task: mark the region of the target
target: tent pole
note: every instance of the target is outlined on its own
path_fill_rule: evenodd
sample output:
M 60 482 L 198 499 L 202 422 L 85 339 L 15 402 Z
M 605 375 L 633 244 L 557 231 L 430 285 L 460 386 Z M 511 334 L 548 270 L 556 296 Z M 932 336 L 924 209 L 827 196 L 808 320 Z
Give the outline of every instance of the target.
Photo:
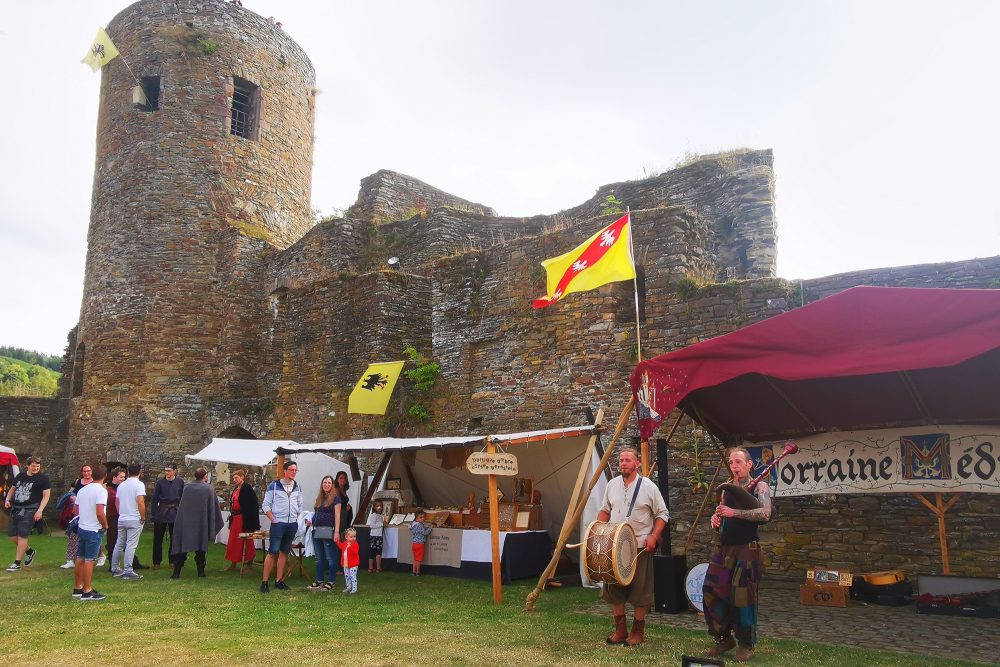
M 392 454 L 391 451 L 385 453 L 381 462 L 360 505 L 356 518 L 364 517 L 378 486 L 381 482 L 388 470 Z
M 524 611 L 533 611 L 535 602 L 547 582 L 554 574 L 563 549 L 572 531 L 572 516 L 577 506 L 579 497 L 589 464 L 596 449 L 600 435 L 598 430 L 603 423 L 604 411 L 600 408 L 593 425 L 595 429 L 590 438 L 584 452 L 581 466 L 568 503 L 565 519 L 551 560 L 543 572 L 536 587 L 527 597 Z M 600 466 L 598 470 L 603 470 L 604 466 Z
M 562 551 L 574 527 L 579 520 L 590 494 L 597 481 L 604 473 L 604 469 L 608 464 L 618 438 L 630 419 L 635 402 L 635 395 L 630 393 L 629 398 L 622 412 L 610 442 L 592 477 L 586 492 L 580 498 L 579 489 L 579 483 L 585 478 L 587 465 L 589 461 L 586 457 L 582 463 L 578 482 L 568 507 L 566 517 L 550 564 L 543 573 L 536 587 L 528 596 L 526 600 L 525 611 L 533 611 L 535 602 L 548 579 L 555 570 Z M 588 452 L 593 449 L 596 438 L 592 437 Z M 574 509 L 571 516 L 569 512 L 570 508 Z M 574 507 L 574 498 L 576 503 Z
M 695 518 L 691 525 L 690 529 L 683 553 L 686 556 L 692 547 L 697 525 L 699 524 L 708 500 L 712 493 L 722 468 L 726 461 L 724 457 L 722 457 L 714 474 L 711 482 L 705 492 L 703 500 Z
M 938 524 L 939 538 L 942 561 L 942 573 L 946 575 L 950 574 L 950 558 L 948 549 L 945 518 L 946 513 L 952 508 L 962 494 L 960 493 L 955 493 L 946 504 L 943 500 L 943 496 L 940 492 L 935 494 L 935 503 L 931 503 L 922 493 L 915 492 L 911 494 L 937 516 Z
M 942 557 L 942 564 L 943 574 L 950 575 L 950 563 L 946 533 L 945 518 L 945 511 L 943 507 L 942 494 L 939 492 L 935 494 L 936 498 L 936 511 L 938 522 L 940 545 Z
M 284 465 L 285 458 L 284 454 L 279 453 L 276 458 L 275 478 L 281 478 Z
M 501 558 L 499 544 L 499 515 L 497 482 L 496 475 L 490 474 L 488 478 L 492 562 L 492 577 L 493 599 L 496 604 L 501 604 L 503 596 L 500 568 L 500 562 Z M 496 447 L 491 438 L 487 437 L 487 453 L 492 454 L 496 452 Z
M 644 457 L 643 461 L 644 467 L 643 476 L 650 477 L 656 469 L 658 463 L 654 462 L 646 471 L 645 466 L 648 459 L 648 440 L 643 440 L 642 443 L 645 448 L 643 453 Z M 684 415 L 683 411 L 679 411 L 677 416 L 670 430 L 665 439 L 668 445 L 678 427 L 680 422 Z

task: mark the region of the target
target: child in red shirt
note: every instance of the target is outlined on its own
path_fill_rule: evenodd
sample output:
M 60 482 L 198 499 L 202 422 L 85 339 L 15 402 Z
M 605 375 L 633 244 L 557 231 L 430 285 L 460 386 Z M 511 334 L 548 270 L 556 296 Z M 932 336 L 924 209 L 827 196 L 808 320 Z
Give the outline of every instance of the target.
M 345 575 L 346 587 L 342 592 L 352 594 L 357 592 L 357 576 L 360 560 L 360 549 L 356 539 L 356 532 L 352 527 L 344 531 L 344 540 L 335 542 L 342 552 L 341 565 Z

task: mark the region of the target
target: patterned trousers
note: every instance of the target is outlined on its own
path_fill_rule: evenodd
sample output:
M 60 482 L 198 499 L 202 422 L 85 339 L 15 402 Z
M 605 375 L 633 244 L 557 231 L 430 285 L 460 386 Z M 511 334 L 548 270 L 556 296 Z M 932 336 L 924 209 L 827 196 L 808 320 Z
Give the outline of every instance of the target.
M 703 586 L 703 606 L 709 634 L 717 639 L 724 639 L 732 632 L 739 644 L 752 647 L 757 643 L 758 601 L 758 584 L 762 572 L 759 548 L 755 545 L 724 545 L 717 547 L 711 558 Z
M 357 582 L 358 566 L 355 566 L 344 569 L 346 585 L 345 590 L 356 592 L 358 587 Z

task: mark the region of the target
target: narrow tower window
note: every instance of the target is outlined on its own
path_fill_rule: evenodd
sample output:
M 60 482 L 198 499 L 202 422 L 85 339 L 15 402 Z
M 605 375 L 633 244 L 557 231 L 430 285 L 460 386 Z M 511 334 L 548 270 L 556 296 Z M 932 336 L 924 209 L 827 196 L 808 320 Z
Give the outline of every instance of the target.
M 244 138 L 254 140 L 258 139 L 259 116 L 260 106 L 260 88 L 254 84 L 238 77 L 233 77 L 234 88 L 231 113 L 231 134 Z
M 145 111 L 155 111 L 159 109 L 160 81 L 160 76 L 143 76 L 141 79 L 142 88 L 146 98 L 146 104 L 144 108 Z
M 74 357 L 71 396 L 74 398 L 82 396 L 84 383 L 86 345 L 81 343 L 77 348 Z

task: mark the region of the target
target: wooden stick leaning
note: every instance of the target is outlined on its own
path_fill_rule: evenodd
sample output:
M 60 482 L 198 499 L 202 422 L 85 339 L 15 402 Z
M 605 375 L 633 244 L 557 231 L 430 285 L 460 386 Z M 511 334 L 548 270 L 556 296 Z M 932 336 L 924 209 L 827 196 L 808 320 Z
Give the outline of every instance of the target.
M 542 574 L 536 587 L 526 598 L 525 611 L 533 611 L 535 603 L 549 578 L 553 575 L 562 552 L 574 527 L 579 520 L 591 492 L 609 461 L 617 440 L 630 419 L 635 403 L 635 396 L 631 394 L 622 412 L 612 437 L 585 493 L 581 498 L 580 488 L 590 462 L 591 453 L 596 447 L 596 432 L 591 438 L 585 454 L 574 490 L 567 509 L 567 513 L 550 563 Z M 600 427 L 604 411 L 600 411 L 594 427 Z
M 708 501 L 712 494 L 716 486 L 716 482 L 722 469 L 726 462 L 724 455 L 720 460 L 719 464 L 714 474 L 711 482 L 707 488 L 703 500 L 689 531 L 684 550 L 682 555 L 687 555 L 692 547 L 697 527 L 699 524 Z

